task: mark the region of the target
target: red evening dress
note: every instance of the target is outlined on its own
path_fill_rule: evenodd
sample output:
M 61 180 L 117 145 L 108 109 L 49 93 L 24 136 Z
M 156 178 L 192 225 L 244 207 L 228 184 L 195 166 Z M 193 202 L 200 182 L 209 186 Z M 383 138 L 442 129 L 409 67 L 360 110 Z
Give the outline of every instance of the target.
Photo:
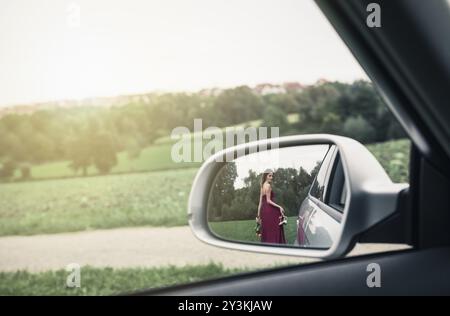
M 262 195 L 261 198 L 262 199 L 260 219 L 261 219 L 261 242 L 282 244 L 286 244 L 286 242 L 283 225 L 279 225 L 280 221 L 281 212 L 279 208 L 272 205 L 267 202 L 266 195 Z M 274 202 L 274 194 L 272 190 L 270 199 Z

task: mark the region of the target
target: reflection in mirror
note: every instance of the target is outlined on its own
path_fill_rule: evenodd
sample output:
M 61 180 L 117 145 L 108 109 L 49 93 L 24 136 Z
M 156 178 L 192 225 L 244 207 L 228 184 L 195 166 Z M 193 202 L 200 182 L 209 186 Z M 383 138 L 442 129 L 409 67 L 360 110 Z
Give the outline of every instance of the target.
M 237 242 L 273 244 L 278 245 L 325 249 L 330 248 L 338 235 L 345 199 L 345 180 L 337 149 L 332 145 L 308 145 L 280 148 L 250 154 L 225 163 L 215 178 L 208 200 L 208 222 L 211 231 L 220 238 Z

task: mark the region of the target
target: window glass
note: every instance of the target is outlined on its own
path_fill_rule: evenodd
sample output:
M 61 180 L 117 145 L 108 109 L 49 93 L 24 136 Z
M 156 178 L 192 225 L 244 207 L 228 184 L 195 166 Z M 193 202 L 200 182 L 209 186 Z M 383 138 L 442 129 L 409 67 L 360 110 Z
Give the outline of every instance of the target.
M 319 172 L 318 172 L 315 180 L 311 188 L 310 194 L 321 201 L 324 201 L 325 188 L 326 182 L 325 184 L 327 172 L 329 168 L 331 160 L 333 156 L 335 148 L 334 144 L 333 146 L 331 146 L 326 155 L 320 167 Z
M 344 210 L 346 194 L 345 180 L 344 169 L 343 171 L 342 161 L 339 154 L 338 154 L 335 160 L 334 165 L 332 169 L 330 182 L 331 182 L 327 200 L 327 204 L 338 210 L 342 212 Z
M 186 206 L 194 177 L 208 155 L 230 145 L 222 132 L 228 129 L 267 127 L 269 136 L 326 133 L 354 138 L 369 148 L 395 182 L 407 182 L 410 143 L 399 124 L 390 113 L 367 76 L 314 2 L 306 0 L 117 0 L 13 0 L 0 3 L 0 294 L 84 295 L 111 294 L 198 281 L 241 272 L 299 263 L 299 258 L 232 251 L 203 244 L 194 237 L 188 225 Z M 302 169 L 294 164 L 274 174 L 274 200 L 285 207 L 289 225 L 295 225 L 298 210 L 319 170 L 317 162 L 312 162 Z M 237 204 L 256 215 L 259 198 L 259 178 L 256 172 L 245 176 L 240 184 L 253 198 L 223 191 L 226 201 L 221 210 L 228 218 Z M 310 193 L 322 200 L 330 153 Z M 245 219 L 231 226 L 237 233 L 254 237 L 254 220 Z M 277 167 L 267 161 L 263 169 Z M 315 260 L 302 258 L 305 263 Z

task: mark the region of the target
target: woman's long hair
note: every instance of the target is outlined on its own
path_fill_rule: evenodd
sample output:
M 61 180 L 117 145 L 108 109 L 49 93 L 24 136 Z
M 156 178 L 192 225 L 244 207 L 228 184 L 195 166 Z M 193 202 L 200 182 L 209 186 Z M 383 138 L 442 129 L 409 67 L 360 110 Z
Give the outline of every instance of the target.
M 271 173 L 273 173 L 273 170 L 269 169 L 266 169 L 262 175 L 261 180 L 260 187 L 262 188 L 265 182 L 266 182 L 267 176 Z

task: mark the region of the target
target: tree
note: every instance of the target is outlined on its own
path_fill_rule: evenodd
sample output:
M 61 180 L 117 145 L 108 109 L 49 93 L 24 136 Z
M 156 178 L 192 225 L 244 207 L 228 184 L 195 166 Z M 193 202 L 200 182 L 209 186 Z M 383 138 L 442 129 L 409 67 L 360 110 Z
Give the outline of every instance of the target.
M 21 178 L 24 180 L 30 179 L 31 177 L 31 169 L 30 165 L 26 164 L 23 164 L 20 168 L 21 174 Z
M 317 173 L 319 168 L 317 164 L 314 169 L 311 172 L 311 174 L 306 171 L 303 167 L 300 167 L 295 183 L 295 187 L 294 191 L 298 196 L 298 200 L 299 200 L 301 204 L 303 201 L 307 196 L 311 185 Z M 320 163 L 319 161 L 319 165 L 320 167 Z
M 12 160 L 8 160 L 4 162 L 0 170 L 0 178 L 7 179 L 11 178 L 14 174 L 15 170 L 17 166 L 15 162 Z
M 361 116 L 356 117 L 349 117 L 345 122 L 343 129 L 344 134 L 349 137 L 353 138 L 361 142 L 366 143 L 373 142 L 375 138 L 375 129 Z
M 55 145 L 50 138 L 45 135 L 41 133 L 37 133 L 29 136 L 23 143 L 26 149 L 27 154 L 26 154 L 28 162 L 41 163 L 48 161 L 51 161 L 55 156 L 54 151 L 55 153 Z
M 2 153 L 2 157 L 6 159 L 11 160 L 17 163 L 27 160 L 27 149 L 24 145 L 20 137 L 14 132 L 9 131 L 1 136 L 2 140 L 2 147 L 1 151 Z
M 235 182 L 236 175 L 232 170 L 226 177 L 223 173 L 219 177 L 219 181 L 213 188 L 212 200 L 209 205 L 209 220 L 217 221 L 240 220 L 250 220 L 255 219 L 260 196 L 260 180 L 263 173 L 257 173 L 250 169 L 248 176 L 243 179 L 244 186 L 237 189 L 231 184 Z M 276 202 L 284 207 L 288 216 L 293 216 L 297 215 L 300 206 L 307 194 L 310 186 L 320 166 L 320 161 L 310 174 L 305 169 L 301 168 L 297 170 L 293 168 L 280 168 L 275 171 L 274 184 L 274 190 L 276 197 Z M 215 213 L 218 209 L 221 213 Z M 228 189 L 224 191 L 224 186 Z
M 263 116 L 263 121 L 262 126 L 269 127 L 278 127 L 280 135 L 284 134 L 285 133 L 289 130 L 289 124 L 287 120 L 287 114 L 280 109 L 273 106 L 270 106 L 265 109 Z
M 336 103 L 338 99 L 342 94 L 345 85 L 340 83 L 327 83 L 316 85 L 306 88 L 303 92 L 296 94 L 296 98 L 299 110 L 299 114 L 301 119 L 296 125 L 298 130 L 305 133 L 309 133 L 314 132 L 314 133 L 321 132 L 321 128 L 325 126 L 323 120 L 326 114 L 330 112 L 330 106 Z
M 267 106 L 273 106 L 280 109 L 286 113 L 294 113 L 298 111 L 299 109 L 299 105 L 296 98 L 294 93 L 273 93 L 275 94 L 270 94 L 263 96 L 264 101 Z
M 298 208 L 301 202 L 300 197 L 297 186 L 299 185 L 298 180 L 298 174 L 296 169 L 292 168 L 280 168 L 276 170 L 274 177 L 274 189 L 276 196 L 278 204 L 283 205 L 287 215 L 290 216 L 294 215 L 298 213 Z
M 117 164 L 117 159 L 114 141 L 111 136 L 105 133 L 101 133 L 93 136 L 91 140 L 91 150 L 92 160 L 99 173 L 104 174 L 109 173 L 112 168 Z
M 261 116 L 263 109 L 263 103 L 261 98 L 257 95 L 247 86 L 242 86 L 232 89 L 226 90 L 219 95 L 216 100 L 212 109 L 215 113 L 217 126 L 226 126 L 233 125 L 247 121 L 257 119 Z
M 88 167 L 93 163 L 91 154 L 91 150 L 89 140 L 86 135 L 82 134 L 84 135 L 79 135 L 76 139 L 72 140 L 69 149 L 69 158 L 72 160 L 69 166 L 76 174 L 81 169 L 83 174 L 81 175 L 86 176 Z
M 235 162 L 228 162 L 220 171 L 216 178 L 212 191 L 211 202 L 208 207 L 208 216 L 213 219 L 222 218 L 223 216 L 223 210 L 227 207 L 229 208 L 232 203 L 234 199 L 235 195 L 234 183 L 237 177 L 237 171 Z
M 406 138 L 407 136 L 404 130 L 400 124 L 399 122 L 394 119 L 390 122 L 390 123 L 388 128 L 386 132 L 386 139 L 395 139 Z

